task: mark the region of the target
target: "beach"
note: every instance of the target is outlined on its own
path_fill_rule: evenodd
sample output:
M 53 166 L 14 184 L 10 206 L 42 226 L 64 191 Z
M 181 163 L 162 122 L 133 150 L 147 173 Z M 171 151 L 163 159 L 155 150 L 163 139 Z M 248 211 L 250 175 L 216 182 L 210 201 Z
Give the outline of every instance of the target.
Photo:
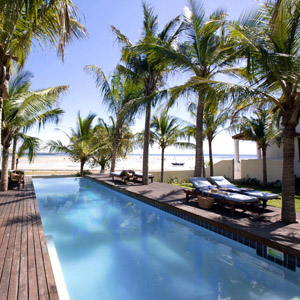
M 52 171 L 76 171 L 80 169 L 80 164 L 71 160 L 69 156 L 59 155 L 38 155 L 35 159 L 31 165 L 26 157 L 21 157 L 19 161 L 18 169 L 22 169 L 26 171 L 33 170 L 40 171 L 45 170 Z M 164 161 L 165 161 L 165 171 L 186 170 L 193 170 L 195 161 L 194 156 L 166 156 Z M 131 169 L 138 171 L 142 171 L 142 155 L 129 155 L 124 159 L 117 159 L 116 170 Z M 150 154 L 149 161 L 149 171 L 160 171 L 161 167 L 161 157 L 156 155 L 152 156 Z M 95 170 L 100 170 L 100 167 L 91 168 L 89 164 L 85 164 L 85 169 Z M 184 166 L 173 166 L 172 162 L 184 163 Z
M 78 171 L 80 167 L 80 164 L 71 160 L 69 156 L 65 155 L 48 155 L 45 154 L 37 156 L 32 164 L 30 164 L 26 156 L 20 158 L 18 168 L 27 171 L 33 170 L 38 171 Z M 173 171 L 194 170 L 195 160 L 194 155 L 185 155 L 176 154 L 172 155 L 165 155 L 164 166 L 165 171 Z M 123 159 L 118 159 L 116 166 L 116 170 L 131 169 L 138 171 L 142 171 L 142 154 L 132 154 Z M 161 156 L 156 154 L 149 155 L 149 171 L 152 172 L 160 171 L 161 167 Z M 214 156 L 214 163 L 215 163 L 221 160 L 229 159 L 233 159 L 233 155 L 224 155 L 218 154 Z M 89 164 L 85 164 L 85 170 L 91 170 L 95 171 L 100 170 L 101 167 L 91 168 Z M 251 155 L 245 155 L 243 159 L 256 158 Z M 185 165 L 174 165 L 171 163 L 182 163 Z M 205 162 L 208 163 L 208 157 L 205 157 Z

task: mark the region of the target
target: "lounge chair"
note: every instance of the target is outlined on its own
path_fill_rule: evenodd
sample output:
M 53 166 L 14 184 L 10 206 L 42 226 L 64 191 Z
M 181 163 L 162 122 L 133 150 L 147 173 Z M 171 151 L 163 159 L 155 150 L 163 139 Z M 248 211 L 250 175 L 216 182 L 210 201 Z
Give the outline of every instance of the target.
M 209 197 L 214 198 L 215 202 L 227 204 L 231 206 L 231 214 L 234 215 L 235 211 L 235 207 L 238 205 L 243 205 L 243 211 L 247 211 L 247 205 L 256 203 L 260 200 L 253 196 L 248 196 L 240 194 L 222 191 L 218 189 L 209 182 L 203 177 L 193 177 L 189 179 L 195 188 L 191 190 L 187 189 L 183 190 L 186 194 L 186 199 L 188 202 L 190 195 L 195 197 L 199 195 L 205 196 Z
M 134 172 L 133 170 L 123 170 L 119 172 L 110 172 L 110 177 L 112 177 L 112 180 L 115 181 L 115 177 L 118 177 L 125 182 L 128 181 L 135 181 L 135 177 Z
M 210 181 L 220 189 L 226 191 L 243 194 L 245 195 L 252 196 L 256 197 L 263 202 L 264 209 L 267 205 L 267 201 L 271 199 L 277 199 L 279 198 L 278 194 L 272 193 L 263 192 L 247 188 L 239 188 L 234 185 L 222 176 L 214 176 L 209 178 Z
M 138 172 L 134 172 L 135 177 L 138 178 L 142 179 L 143 175 L 142 173 Z M 149 178 L 152 184 L 153 182 L 154 176 L 152 174 L 148 174 L 148 180 Z
M 24 171 L 22 170 L 11 170 L 9 174 L 9 186 L 16 185 L 17 183 L 19 190 L 22 184 L 24 188 Z

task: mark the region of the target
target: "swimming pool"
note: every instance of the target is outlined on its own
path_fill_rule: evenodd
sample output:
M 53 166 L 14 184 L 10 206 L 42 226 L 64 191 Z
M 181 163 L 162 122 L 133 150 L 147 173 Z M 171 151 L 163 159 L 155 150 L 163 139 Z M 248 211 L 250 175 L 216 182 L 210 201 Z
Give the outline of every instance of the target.
M 300 296 L 300 289 L 295 279 L 299 274 L 274 264 L 257 256 L 255 250 L 203 228 L 117 192 L 85 178 L 60 178 L 56 179 L 33 179 L 45 234 L 52 236 L 71 300 L 116 299 L 259 299 L 292 299 Z

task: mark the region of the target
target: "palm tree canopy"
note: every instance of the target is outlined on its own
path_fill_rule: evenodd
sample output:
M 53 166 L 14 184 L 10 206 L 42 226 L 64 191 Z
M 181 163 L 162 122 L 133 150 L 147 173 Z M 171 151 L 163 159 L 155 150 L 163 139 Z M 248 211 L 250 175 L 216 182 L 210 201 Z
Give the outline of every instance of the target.
M 17 155 L 18 159 L 19 158 L 24 155 L 27 151 L 27 157 L 30 163 L 34 161 L 32 160 L 37 156 L 40 149 L 41 141 L 40 139 L 35 137 L 29 136 L 21 132 L 21 133 L 18 134 L 18 138 L 21 139 L 22 143 L 18 150 Z
M 98 144 L 98 147 L 91 157 L 93 165 L 99 164 L 101 161 L 105 161 L 106 163 L 111 160 L 113 152 L 113 144 L 114 136 L 116 129 L 116 123 L 113 117 L 110 117 L 110 124 L 105 122 L 103 119 L 99 119 L 97 124 L 95 127 L 94 144 Z M 131 131 L 128 123 L 124 122 L 122 125 L 122 138 L 119 146 L 117 150 L 117 157 L 120 158 L 120 157 L 124 158 L 127 154 L 133 150 L 134 142 L 134 135 Z
M 71 159 L 75 161 L 82 161 L 87 162 L 91 157 L 91 156 L 96 150 L 98 146 L 91 142 L 95 133 L 95 128 L 92 124 L 94 119 L 96 115 L 91 113 L 85 118 L 81 117 L 80 113 L 78 113 L 76 129 L 72 129 L 70 135 L 66 134 L 69 139 L 69 144 L 65 145 L 60 141 L 48 141 L 47 146 L 50 152 L 58 152 L 56 153 L 62 152 L 70 155 Z
M 150 126 L 152 130 L 152 134 L 154 138 L 154 139 L 158 144 L 160 148 L 164 149 L 169 146 L 172 145 L 176 144 L 179 133 L 178 129 L 177 120 L 166 113 L 162 113 L 161 116 L 154 115 L 152 118 Z
M 228 65 L 231 61 L 228 55 L 231 48 L 229 44 L 228 38 L 224 31 L 226 12 L 220 9 L 216 11 L 207 18 L 203 6 L 198 2 L 190 0 L 189 5 L 184 8 L 184 12 L 182 28 L 187 39 L 182 43 L 173 43 L 169 45 L 162 45 L 154 43 L 148 46 L 152 49 L 151 53 L 153 58 L 159 57 L 165 61 L 170 66 L 175 69 L 190 73 L 193 76 L 197 76 L 207 78 L 212 78 L 217 74 L 222 71 L 223 67 Z M 189 81 L 184 84 L 170 90 L 171 95 L 170 106 L 181 95 L 191 93 L 200 88 L 195 83 L 193 77 Z
M 144 15 L 143 25 L 140 38 L 136 44 L 131 43 L 127 37 L 122 34 L 119 30 L 112 26 L 112 30 L 116 35 L 118 40 L 122 47 L 122 60 L 126 66 L 122 65 L 118 67 L 119 71 L 138 82 L 144 87 L 144 96 L 136 100 L 138 104 L 152 101 L 153 107 L 157 101 L 153 101 L 153 97 L 147 98 L 147 96 L 153 95 L 158 89 L 164 85 L 164 80 L 168 72 L 170 71 L 169 66 L 161 57 L 155 57 L 149 54 L 149 44 L 155 44 L 162 45 L 167 47 L 175 43 L 182 29 L 179 17 L 175 18 L 165 25 L 165 26 L 160 32 L 158 29 L 158 17 L 154 12 L 152 7 L 145 2 L 142 3 Z
M 228 68 L 226 72 L 241 79 L 241 83 L 228 83 L 202 77 L 198 76 L 193 79 L 193 83 L 200 88 L 203 85 L 209 83 L 217 89 L 232 93 L 238 109 L 254 104 L 271 103 L 280 111 L 279 116 L 284 127 L 288 124 L 295 126 L 299 124 L 300 108 L 299 86 L 300 70 L 300 53 L 299 49 L 300 39 L 299 33 L 300 29 L 300 18 L 298 1 L 282 0 L 268 1 L 263 4 L 258 11 L 243 16 L 236 22 L 227 23 L 230 32 L 229 37 L 234 47 L 231 55 L 231 59 L 239 58 L 239 66 Z
M 270 143 L 275 141 L 275 138 L 279 136 L 280 132 L 276 127 L 276 120 L 272 114 L 270 114 L 270 111 L 261 108 L 255 111 L 255 117 L 251 117 L 249 118 L 245 116 L 241 119 L 240 130 L 244 138 L 251 140 L 256 141 L 260 148 L 265 148 L 270 145 Z
M 0 56 L 2 63 L 8 67 L 12 59 L 18 60 L 19 65 L 22 65 L 29 53 L 31 48 L 31 43 L 35 42 L 40 45 L 51 45 L 58 49 L 58 53 L 64 59 L 65 45 L 70 42 L 74 37 L 81 38 L 86 35 L 86 29 L 80 22 L 78 11 L 73 2 L 69 0 L 56 0 L 52 1 L 38 0 L 22 0 L 18 1 L 14 0 L 11 1 L 5 0 L 0 2 Z
M 6 143 L 10 144 L 15 135 L 21 131 L 25 132 L 37 124 L 39 128 L 49 122 L 58 123 L 60 117 L 63 113 L 62 109 L 52 107 L 56 106 L 58 100 L 62 93 L 68 90 L 69 86 L 60 86 L 46 89 L 34 92 L 27 91 L 29 86 L 28 82 L 21 84 L 17 88 L 18 82 L 20 83 L 23 81 L 18 77 L 16 77 L 11 86 L 12 86 L 10 98 L 4 101 L 2 115 L 2 144 Z M 23 77 L 24 73 L 19 75 Z
M 131 121 L 137 111 L 137 107 L 131 107 L 125 111 L 124 106 L 133 99 L 140 98 L 143 94 L 143 87 L 140 83 L 127 78 L 121 73 L 116 69 L 109 81 L 106 77 L 102 69 L 95 65 L 89 65 L 84 68 L 86 72 L 90 73 L 94 76 L 95 80 L 96 87 L 99 88 L 101 93 L 103 97 L 103 102 L 108 108 L 108 112 L 118 119 L 118 122 L 123 122 L 121 121 L 127 120 Z
M 152 143 L 157 142 L 161 149 L 165 149 L 169 146 L 175 146 L 183 148 L 194 148 L 194 144 L 190 143 L 182 142 L 177 141 L 183 136 L 180 126 L 181 121 L 177 118 L 169 115 L 168 114 L 167 110 L 163 110 L 160 115 L 153 115 L 150 126 L 151 128 L 151 139 Z

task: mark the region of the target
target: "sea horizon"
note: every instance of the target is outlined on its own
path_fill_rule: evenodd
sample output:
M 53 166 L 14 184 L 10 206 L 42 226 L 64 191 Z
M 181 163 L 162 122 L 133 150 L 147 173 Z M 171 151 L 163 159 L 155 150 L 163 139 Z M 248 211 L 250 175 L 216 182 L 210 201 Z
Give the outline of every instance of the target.
M 195 154 L 175 153 L 171 153 L 169 154 L 165 154 L 165 157 L 189 157 L 193 157 L 196 155 Z M 62 153 L 52 153 L 40 152 L 42 153 L 38 153 L 37 156 L 69 156 L 68 154 Z M 227 159 L 232 159 L 234 158 L 234 154 L 213 154 L 213 158 L 218 158 L 218 159 L 222 158 Z M 241 158 L 248 159 L 256 159 L 256 154 L 239 154 L 240 159 Z M 127 156 L 141 156 L 144 154 L 140 153 L 129 153 L 131 154 L 127 154 Z M 157 153 L 152 153 L 154 154 L 150 154 L 148 155 L 154 157 L 161 156 L 161 154 Z M 204 156 L 205 158 L 209 158 L 209 154 L 206 154 L 205 152 Z

